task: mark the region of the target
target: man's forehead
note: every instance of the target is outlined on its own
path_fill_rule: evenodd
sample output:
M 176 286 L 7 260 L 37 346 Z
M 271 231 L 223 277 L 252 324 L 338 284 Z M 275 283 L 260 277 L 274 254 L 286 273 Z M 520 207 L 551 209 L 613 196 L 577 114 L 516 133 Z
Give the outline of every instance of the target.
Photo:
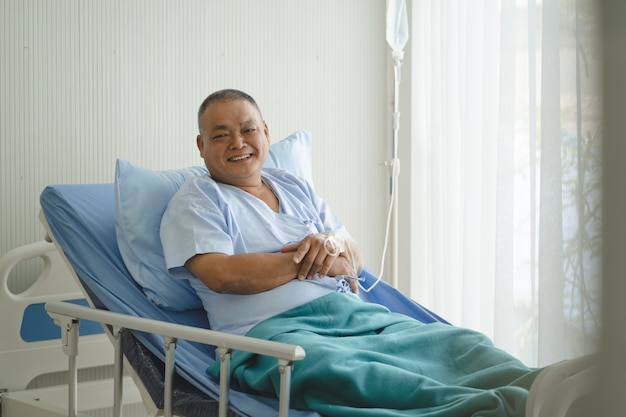
M 227 121 L 241 125 L 245 123 L 249 124 L 257 122 L 261 119 L 260 113 L 254 105 L 245 100 L 231 100 L 229 101 L 222 101 L 214 103 L 207 107 L 201 117 L 201 120 L 219 123 L 221 121 Z
M 257 121 L 253 119 L 247 119 L 233 125 L 227 124 L 217 124 L 211 127 L 211 131 L 222 130 L 228 130 L 234 127 L 240 127 L 253 126 L 257 124 Z

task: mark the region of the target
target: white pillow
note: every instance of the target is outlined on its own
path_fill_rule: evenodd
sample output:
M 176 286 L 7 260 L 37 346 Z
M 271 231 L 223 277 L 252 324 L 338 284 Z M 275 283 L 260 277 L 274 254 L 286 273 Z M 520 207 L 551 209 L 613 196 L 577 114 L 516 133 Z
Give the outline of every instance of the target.
M 118 159 L 116 165 L 115 185 L 115 217 L 117 240 L 121 255 L 132 277 L 142 288 L 147 298 L 162 308 L 174 310 L 184 310 L 202 308 L 202 303 L 186 279 L 174 279 L 167 273 L 159 232 L 161 218 L 169 201 L 188 177 L 206 174 L 208 169 L 199 166 L 184 168 L 176 170 L 154 171 L 135 165 L 123 159 Z M 308 131 L 299 131 L 270 146 L 265 166 L 284 169 L 295 175 L 305 178 L 312 183 L 311 136 Z

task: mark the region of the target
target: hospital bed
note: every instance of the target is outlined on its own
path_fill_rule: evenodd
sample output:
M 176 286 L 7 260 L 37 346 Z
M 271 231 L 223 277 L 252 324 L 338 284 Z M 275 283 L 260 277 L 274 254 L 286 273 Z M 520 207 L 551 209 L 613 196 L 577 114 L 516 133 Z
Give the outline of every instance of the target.
M 158 220 L 167 201 L 187 176 L 201 173 L 203 168 L 153 172 L 120 160 L 117 164 L 115 182 L 111 184 L 70 184 L 49 186 L 41 194 L 41 220 L 51 240 L 32 245 L 24 256 L 42 256 L 46 263 L 46 278 L 54 277 L 68 284 L 62 289 L 56 281 L 39 284 L 41 292 L 23 295 L 16 312 L 2 312 L 13 317 L 24 317 L 29 305 L 45 303 L 45 311 L 61 329 L 61 336 L 46 342 L 35 342 L 28 352 L 23 341 L 8 349 L 41 359 L 30 367 L 40 373 L 63 368 L 69 369 L 66 415 L 80 415 L 76 370 L 85 363 L 113 363 L 114 377 L 111 400 L 114 415 L 120 415 L 127 384 L 123 377 L 125 371 L 137 387 L 146 408 L 152 415 L 209 416 L 320 416 L 316 413 L 289 409 L 288 397 L 290 370 L 306 353 L 299 347 L 210 331 L 205 312 L 184 288 L 166 288 L 164 293 L 158 294 L 160 284 L 148 281 L 163 266 L 162 254 L 150 254 L 145 240 L 158 242 Z M 527 417 L 564 416 L 572 402 L 593 388 L 595 367 L 591 356 L 549 366 L 539 375 L 530 392 L 527 407 Z M 276 357 L 282 371 L 280 400 L 242 393 L 230 387 L 226 371 L 220 381 L 211 380 L 204 371 L 208 365 L 217 361 L 227 370 L 232 349 L 243 350 Z M 286 169 L 310 178 L 310 137 L 306 131 L 297 133 L 271 146 L 267 165 Z M 409 315 L 425 322 L 446 321 L 382 281 L 370 292 L 360 292 L 363 299 L 385 305 L 394 311 Z M 31 375 L 25 371 L 31 359 L 23 359 L 10 373 L 19 374 L 24 370 L 19 383 L 8 385 L 3 376 L 7 396 L 24 388 Z M 124 236 L 121 208 L 126 204 L 140 217 L 127 219 L 143 231 L 142 235 Z M 48 274 L 47 270 L 68 266 L 75 284 L 68 283 L 67 274 Z M 365 268 L 362 278 L 366 287 L 377 281 L 375 275 Z M 102 323 L 103 334 L 93 329 L 78 333 L 95 322 Z M 137 246 L 147 251 L 135 260 L 131 252 Z M 173 306 L 170 300 L 160 299 L 172 295 L 186 307 Z M 157 211 L 150 225 L 146 210 Z M 9 338 L 21 339 L 14 329 Z M 84 296 L 87 300 L 87 306 L 77 301 Z M 5 375 L 6 360 L 0 362 Z M 164 201 L 154 202 L 155 194 Z M 51 343 L 56 345 L 56 350 L 49 350 Z M 151 265 L 145 265 L 146 259 L 153 261 Z

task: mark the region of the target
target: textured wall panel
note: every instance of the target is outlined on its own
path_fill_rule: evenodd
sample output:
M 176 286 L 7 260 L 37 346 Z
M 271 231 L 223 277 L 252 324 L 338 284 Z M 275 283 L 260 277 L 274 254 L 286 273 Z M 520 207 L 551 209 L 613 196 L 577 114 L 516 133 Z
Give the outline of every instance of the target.
M 166 169 L 202 163 L 195 148 L 197 107 L 206 95 L 219 88 L 232 87 L 247 90 L 259 101 L 274 141 L 300 128 L 312 131 L 314 139 L 314 175 L 317 192 L 330 203 L 362 246 L 366 264 L 377 271 L 382 244 L 386 204 L 386 172 L 381 164 L 387 156 L 386 136 L 389 110 L 386 91 L 389 54 L 384 36 L 384 2 L 355 0 L 175 1 L 153 0 L 0 0 L 0 253 L 43 238 L 43 230 L 37 218 L 39 194 L 48 183 L 112 182 L 116 157 L 121 157 L 153 169 Z M 21 263 L 11 275 L 11 286 L 16 293 L 24 290 L 43 267 L 38 260 Z
M 384 37 L 384 2 L 365 2 L 358 0 L 270 0 L 259 2 L 240 0 L 200 1 L 0 0 L 0 95 L 0 252 L 43 238 L 43 231 L 37 219 L 39 193 L 49 183 L 111 182 L 113 178 L 115 158 L 122 157 L 156 170 L 202 163 L 195 148 L 197 106 L 208 93 L 218 88 L 235 87 L 249 91 L 261 105 L 275 141 L 298 129 L 309 129 L 314 135 L 314 171 L 316 190 L 330 203 L 361 244 L 367 264 L 377 270 L 382 243 L 386 201 L 386 172 L 381 164 L 387 156 L 386 139 L 389 108 L 386 95 L 389 54 Z M 19 267 L 13 280 L 19 282 L 25 276 L 36 275 L 37 262 Z

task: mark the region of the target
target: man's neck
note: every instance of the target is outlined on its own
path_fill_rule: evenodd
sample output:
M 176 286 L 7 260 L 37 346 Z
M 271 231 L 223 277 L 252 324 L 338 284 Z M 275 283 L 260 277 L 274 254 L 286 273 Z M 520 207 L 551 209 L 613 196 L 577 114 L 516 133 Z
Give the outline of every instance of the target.
M 266 203 L 273 211 L 278 212 L 279 206 L 279 201 L 277 197 L 272 190 L 265 182 L 261 181 L 258 184 L 250 186 L 243 186 L 237 187 L 252 195 Z

